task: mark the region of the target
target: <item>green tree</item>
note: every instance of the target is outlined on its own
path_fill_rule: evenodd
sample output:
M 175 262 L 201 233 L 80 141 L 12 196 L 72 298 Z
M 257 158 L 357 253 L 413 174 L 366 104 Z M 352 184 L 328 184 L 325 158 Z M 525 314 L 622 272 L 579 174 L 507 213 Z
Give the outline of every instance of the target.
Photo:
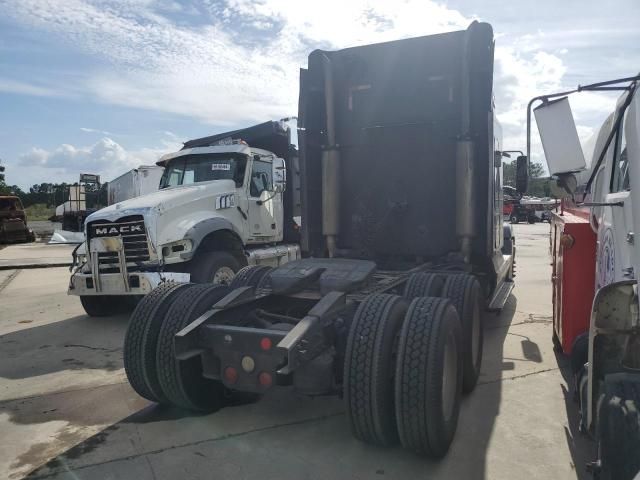
M 0 195 L 16 195 L 20 197 L 22 199 L 25 195 L 23 191 L 16 185 L 7 185 L 5 181 L 0 180 Z
M 529 177 L 533 179 L 541 178 L 544 176 L 545 172 L 544 168 L 542 164 L 538 162 L 530 162 L 529 165 Z
M 541 197 L 546 197 L 550 196 L 549 178 L 545 178 L 545 171 L 543 165 L 538 162 L 529 162 L 529 181 L 527 195 Z M 503 184 L 514 187 L 516 186 L 516 160 L 512 160 L 511 162 L 505 162 L 503 165 Z

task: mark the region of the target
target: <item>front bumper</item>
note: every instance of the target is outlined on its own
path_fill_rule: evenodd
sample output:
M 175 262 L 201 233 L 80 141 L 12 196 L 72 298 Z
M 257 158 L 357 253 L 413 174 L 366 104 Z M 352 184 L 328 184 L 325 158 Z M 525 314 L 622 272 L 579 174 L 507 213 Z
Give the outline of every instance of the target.
M 93 277 L 91 273 L 84 273 L 78 272 L 71 276 L 68 292 L 69 295 L 76 295 L 80 296 L 91 295 L 145 295 L 149 293 L 161 283 L 166 282 L 187 283 L 190 279 L 190 274 L 186 273 L 168 272 L 132 272 L 127 274 L 128 280 L 128 289 L 123 277 L 120 273 L 104 273 L 100 274 L 100 288 L 96 289 Z

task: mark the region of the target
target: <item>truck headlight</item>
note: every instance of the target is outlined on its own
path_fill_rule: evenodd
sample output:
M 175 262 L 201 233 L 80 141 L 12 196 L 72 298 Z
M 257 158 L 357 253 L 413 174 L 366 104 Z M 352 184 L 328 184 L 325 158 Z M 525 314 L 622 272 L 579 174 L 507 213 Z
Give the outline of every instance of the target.
M 192 250 L 192 241 L 188 239 L 184 239 L 178 241 L 165 244 L 161 246 L 162 255 L 165 260 L 179 259 L 181 254 L 187 253 Z

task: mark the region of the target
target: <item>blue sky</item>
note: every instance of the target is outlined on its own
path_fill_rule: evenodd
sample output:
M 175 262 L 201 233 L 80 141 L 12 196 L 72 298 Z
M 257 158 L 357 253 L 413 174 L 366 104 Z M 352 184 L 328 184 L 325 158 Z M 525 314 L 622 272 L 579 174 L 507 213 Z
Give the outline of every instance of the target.
M 269 0 L 186 1 L 158 0 L 0 0 L 0 120 L 0 157 L 7 168 L 7 182 L 24 188 L 45 181 L 75 181 L 80 172 L 100 173 L 106 181 L 139 164 L 151 164 L 162 154 L 180 147 L 181 141 L 257 122 L 296 114 L 298 67 L 305 66 L 307 54 L 314 48 L 336 48 L 465 28 L 474 19 L 492 22 L 496 36 L 495 96 L 507 148 L 524 148 L 525 104 L 532 96 L 586 83 L 634 74 L 640 71 L 640 1 L 580 1 L 452 0 L 437 3 L 428 0 L 364 1 L 325 0 L 321 2 Z M 614 105 L 615 94 L 586 94 L 571 100 L 580 135 L 585 139 L 595 130 Z M 541 159 L 539 147 L 534 158 Z

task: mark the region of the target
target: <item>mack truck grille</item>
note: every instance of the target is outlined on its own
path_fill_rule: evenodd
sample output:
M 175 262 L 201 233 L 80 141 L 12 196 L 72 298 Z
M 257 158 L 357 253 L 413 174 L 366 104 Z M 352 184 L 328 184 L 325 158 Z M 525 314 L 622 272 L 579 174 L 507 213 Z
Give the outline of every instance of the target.
M 142 262 L 148 262 L 150 259 L 150 253 L 144 221 L 142 216 L 131 216 L 122 218 L 115 222 L 110 222 L 98 220 L 88 225 L 87 232 L 88 240 L 94 238 L 120 236 L 122 239 L 125 258 L 128 265 L 128 270 L 133 271 L 137 269 L 136 265 Z M 108 272 L 119 272 L 119 261 L 117 252 L 105 252 L 103 253 L 98 253 L 98 259 L 101 271 Z

